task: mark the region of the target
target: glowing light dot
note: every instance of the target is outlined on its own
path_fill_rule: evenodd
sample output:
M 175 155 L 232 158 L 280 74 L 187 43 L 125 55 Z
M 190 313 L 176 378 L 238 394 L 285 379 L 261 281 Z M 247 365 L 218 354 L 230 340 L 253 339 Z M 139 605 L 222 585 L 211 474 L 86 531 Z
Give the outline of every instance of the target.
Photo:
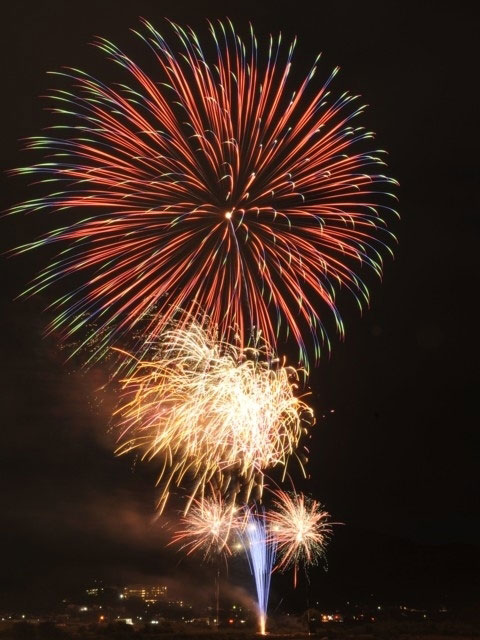
M 232 211 L 227 211 L 225 214 L 225 218 L 229 220 L 230 218 L 231 220 L 232 215 Z

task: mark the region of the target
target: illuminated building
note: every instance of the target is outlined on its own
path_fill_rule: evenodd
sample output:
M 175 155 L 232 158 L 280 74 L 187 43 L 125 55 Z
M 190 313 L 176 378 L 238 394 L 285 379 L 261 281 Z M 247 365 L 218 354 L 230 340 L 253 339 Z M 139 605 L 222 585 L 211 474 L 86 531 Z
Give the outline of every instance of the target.
M 145 585 L 131 585 L 124 587 L 122 594 L 124 598 L 139 598 L 146 602 L 153 603 L 163 600 L 167 597 L 167 586 L 161 585 L 153 585 L 149 586 Z

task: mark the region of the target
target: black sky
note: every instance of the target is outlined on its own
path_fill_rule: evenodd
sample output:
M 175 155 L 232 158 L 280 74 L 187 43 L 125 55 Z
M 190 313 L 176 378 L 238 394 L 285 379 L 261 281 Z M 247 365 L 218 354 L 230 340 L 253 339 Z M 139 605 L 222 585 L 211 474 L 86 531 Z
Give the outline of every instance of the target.
M 365 562 L 394 571 L 402 554 L 388 553 L 376 541 L 402 539 L 404 547 L 430 559 L 416 564 L 406 551 L 404 563 L 411 565 L 405 584 L 430 571 L 435 581 L 440 558 L 449 558 L 444 568 L 461 582 L 465 572 L 473 574 L 474 550 L 480 536 L 480 518 L 478 509 L 477 320 L 478 190 L 478 91 L 473 66 L 477 25 L 465 2 L 442 8 L 435 2 L 295 2 L 163 2 L 61 1 L 17 2 L 2 5 L 2 169 L 8 169 L 32 160 L 20 150 L 19 138 L 35 134 L 51 120 L 40 97 L 51 84 L 46 72 L 66 64 L 102 74 L 109 70 L 88 43 L 94 35 L 104 35 L 137 55 L 146 55 L 129 32 L 143 15 L 161 29 L 164 16 L 206 32 L 205 19 L 229 16 L 241 32 L 251 19 L 260 38 L 278 30 L 300 37 L 295 59 L 306 67 L 318 51 L 325 52 L 321 70 L 326 75 L 336 63 L 342 67 L 332 89 L 361 94 L 370 107 L 363 121 L 377 132 L 377 145 L 389 151 L 389 173 L 400 180 L 400 222 L 394 229 L 400 241 L 394 261 L 387 259 L 383 284 L 372 282 L 372 306 L 362 317 L 344 300 L 345 343 L 332 336 L 332 352 L 310 378 L 318 414 L 327 416 L 313 432 L 309 490 L 324 501 L 336 520 L 345 522 L 329 571 L 336 586 L 334 571 L 348 557 L 354 575 L 363 576 Z M 48 257 L 40 251 L 27 257 L 2 259 L 1 348 L 2 438 L 0 466 L 3 505 L 0 510 L 5 592 L 43 581 L 47 590 L 102 574 L 122 577 L 149 571 L 154 575 L 174 574 L 175 559 L 159 550 L 165 535 L 152 521 L 154 471 L 132 467 L 132 460 L 113 458 L 106 428 L 108 403 L 99 406 L 94 391 L 105 378 L 100 368 L 83 375 L 65 364 L 54 338 L 41 337 L 49 315 L 42 311 L 49 299 L 13 300 Z M 34 216 L 1 220 L 0 234 L 2 251 L 31 239 L 40 228 Z M 3 177 L 4 209 L 32 194 L 21 179 Z M 385 549 L 393 550 L 397 542 L 385 543 Z M 462 564 L 471 553 L 471 567 Z

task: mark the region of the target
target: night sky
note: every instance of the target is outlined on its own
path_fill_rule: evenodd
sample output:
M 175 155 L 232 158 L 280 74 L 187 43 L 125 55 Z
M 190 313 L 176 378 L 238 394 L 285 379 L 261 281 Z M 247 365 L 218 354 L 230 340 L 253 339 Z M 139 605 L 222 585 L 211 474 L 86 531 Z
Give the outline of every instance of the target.
M 22 137 L 37 134 L 53 120 L 40 96 L 52 85 L 46 72 L 67 65 L 83 68 L 104 79 L 111 68 L 89 44 L 94 35 L 106 36 L 137 57 L 149 55 L 129 32 L 143 15 L 162 31 L 164 17 L 193 26 L 200 35 L 207 35 L 205 18 L 231 17 L 239 32 L 247 33 L 250 19 L 260 40 L 281 29 L 287 40 L 298 34 L 295 62 L 306 69 L 318 51 L 325 53 L 319 70 L 324 78 L 337 63 L 342 68 L 332 90 L 359 93 L 370 107 L 361 121 L 377 133 L 376 146 L 389 150 L 388 173 L 400 180 L 400 222 L 392 226 L 399 240 L 394 260 L 386 259 L 383 283 L 369 281 L 373 302 L 362 318 L 346 296 L 340 299 L 348 335 L 343 343 L 331 331 L 332 349 L 309 379 L 319 420 L 313 432 L 309 482 L 298 485 L 324 502 L 336 521 L 343 522 L 330 549 L 328 573 L 316 570 L 311 582 L 334 600 L 376 592 L 379 598 L 434 598 L 475 597 L 480 525 L 478 506 L 478 433 L 476 369 L 478 365 L 477 290 L 473 280 L 478 258 L 478 174 L 476 78 L 472 68 L 477 27 L 464 2 L 445 9 L 432 2 L 313 2 L 242 2 L 92 2 L 70 3 L 57 1 L 17 2 L 2 4 L 2 170 L 33 162 L 34 155 L 19 151 Z M 42 336 L 48 320 L 48 294 L 27 301 L 13 300 L 51 256 L 46 250 L 19 257 L 1 257 L 2 284 L 0 330 L 2 417 L 0 464 L 2 504 L 0 510 L 1 561 L 0 590 L 5 602 L 47 600 L 96 577 L 118 582 L 143 577 L 202 577 L 197 563 L 181 561 L 181 554 L 164 550 L 166 534 L 161 522 L 153 522 L 155 469 L 112 456 L 112 437 L 106 433 L 112 398 L 96 392 L 107 376 L 100 365 L 85 372 L 67 362 L 54 336 Z M 45 222 L 34 216 L 0 220 L 1 251 L 30 240 L 45 228 Z M 8 177 L 2 172 L 2 209 L 35 194 L 25 179 Z

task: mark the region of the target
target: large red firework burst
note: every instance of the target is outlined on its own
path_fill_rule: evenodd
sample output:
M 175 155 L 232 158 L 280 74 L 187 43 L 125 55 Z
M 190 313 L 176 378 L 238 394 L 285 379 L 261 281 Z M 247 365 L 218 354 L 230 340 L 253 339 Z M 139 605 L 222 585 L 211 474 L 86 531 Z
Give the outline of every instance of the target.
M 331 99 L 328 89 L 337 69 L 322 83 L 314 84 L 317 60 L 302 82 L 289 82 L 294 44 L 283 49 L 280 37 L 271 39 L 265 50 L 258 46 L 253 30 L 247 43 L 241 40 L 230 23 L 210 25 L 212 54 L 205 55 L 195 32 L 172 23 L 177 45 L 173 46 L 147 21 L 143 33 L 138 33 L 154 54 L 157 65 L 155 74 L 148 74 L 111 42 L 99 38 L 95 44 L 127 73 L 123 85 L 104 82 L 73 68 L 61 73 L 74 81 L 71 91 L 57 90 L 52 96 L 59 105 L 52 110 L 64 119 L 48 137 L 32 137 L 26 146 L 45 153 L 46 161 L 15 170 L 55 185 L 55 191 L 12 208 L 14 212 L 73 210 L 66 224 L 18 250 L 25 251 L 43 244 L 66 243 L 57 259 L 43 270 L 25 293 L 36 293 L 61 278 L 75 274 L 68 292 L 52 303 L 58 314 L 50 327 L 69 337 L 84 323 L 100 338 L 100 350 L 147 318 L 147 334 L 156 336 L 180 307 L 188 313 L 205 312 L 224 337 L 235 325 L 243 345 L 251 331 L 262 332 L 270 343 L 291 334 L 298 345 L 300 358 L 306 363 L 305 333 L 312 333 L 316 358 L 324 338 L 323 309 L 330 308 L 340 334 L 344 330 L 334 295 L 339 286 L 351 290 L 360 306 L 368 302 L 368 290 L 360 274 L 366 267 L 381 274 L 382 255 L 392 240 L 385 221 L 392 210 L 384 196 L 393 180 L 380 173 L 382 152 L 364 152 L 362 143 L 372 135 L 351 122 L 362 110 L 347 93 Z

